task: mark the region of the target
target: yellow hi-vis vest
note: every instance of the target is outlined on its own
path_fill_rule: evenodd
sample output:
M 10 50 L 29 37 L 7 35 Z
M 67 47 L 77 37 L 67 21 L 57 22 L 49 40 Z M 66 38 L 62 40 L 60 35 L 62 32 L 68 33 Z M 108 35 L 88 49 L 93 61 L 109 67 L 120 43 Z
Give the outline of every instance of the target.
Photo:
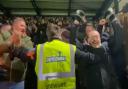
M 46 44 L 41 44 L 37 45 L 37 57 L 35 70 L 37 75 L 37 89 L 75 89 L 76 84 L 74 83 L 76 82 L 75 75 L 75 64 L 74 59 L 75 55 L 76 47 L 70 44 L 62 42 L 62 41 L 57 40 L 53 40 L 53 41 L 45 43 Z

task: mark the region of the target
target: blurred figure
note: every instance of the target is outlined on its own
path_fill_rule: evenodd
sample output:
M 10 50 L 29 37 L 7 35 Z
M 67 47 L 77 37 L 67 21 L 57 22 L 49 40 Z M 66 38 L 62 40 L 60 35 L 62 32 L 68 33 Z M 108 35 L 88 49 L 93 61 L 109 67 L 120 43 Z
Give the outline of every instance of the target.
M 106 19 L 100 19 L 97 29 L 100 34 L 101 36 L 104 31 L 105 31 L 107 22 Z
M 63 24 L 62 21 L 58 21 L 57 24 L 60 28 L 61 28 Z
M 3 36 L 0 36 L 4 39 L 0 42 L 1 45 L 7 42 L 12 39 L 15 34 L 20 38 L 16 43 L 14 46 L 19 47 L 17 46 L 22 46 L 28 48 L 28 49 L 33 47 L 33 45 L 31 41 L 30 37 L 27 36 L 26 31 L 26 24 L 23 18 L 16 17 L 18 18 L 15 18 L 13 22 L 10 30 L 2 31 L 1 34 Z M 14 84 L 15 86 L 15 83 L 20 82 L 23 80 L 24 80 L 24 75 L 26 62 L 25 64 L 22 62 L 21 61 L 19 58 L 13 56 L 13 49 L 11 50 L 9 51 L 11 52 L 2 54 L 0 55 L 3 56 L 3 60 L 8 60 L 6 61 L 10 62 L 9 67 L 10 71 L 9 69 L 10 74 L 9 72 L 10 75 L 8 80 L 9 82 Z
M 125 65 L 124 72 L 126 70 L 125 74 L 125 78 L 123 79 L 122 80 L 122 87 L 125 87 L 122 89 L 128 89 L 128 36 L 127 38 L 128 34 L 128 12 L 121 12 L 120 14 L 119 12 L 118 18 L 120 21 L 120 25 L 121 23 L 123 30 L 122 28 L 123 36 L 123 46 L 122 44 L 123 47 L 122 48 L 124 53 L 125 59 L 124 61 Z M 127 77 L 127 78 L 126 79 L 126 77 Z
M 110 58 L 109 50 L 107 42 L 108 41 L 101 43 L 101 40 L 99 32 L 95 30 L 93 30 L 91 31 L 87 34 L 87 41 L 89 45 L 86 45 L 84 50 L 86 51 L 84 52 L 90 52 L 95 54 L 95 57 L 96 55 L 98 59 L 102 59 L 97 63 L 96 64 L 86 63 L 85 71 L 87 71 L 84 74 L 83 79 L 86 79 L 82 81 L 88 85 L 86 85 L 87 89 L 120 89 L 118 83 L 115 73 L 112 63 L 111 56 Z M 98 81 L 96 82 L 93 81 Z
M 77 34 L 80 24 L 80 21 L 76 19 L 75 18 L 74 22 L 69 24 L 68 27 L 68 28 L 70 32 L 71 37 L 70 38 L 70 43 L 72 44 L 76 44 Z
M 89 35 L 87 34 L 93 30 L 95 30 L 95 29 L 92 23 L 87 23 L 85 29 L 85 35 Z
M 61 34 L 62 40 L 63 41 L 67 43 L 70 43 L 70 31 L 68 31 L 68 30 L 63 28 L 62 30 L 63 30 Z
M 4 81 L 5 80 L 6 81 L 6 80 L 9 80 L 9 71 L 10 71 L 10 60 L 7 60 L 7 58 L 5 57 L 5 55 L 2 55 L 2 54 L 0 55 L 0 77 L 1 77 L 0 81 Z M 7 32 L 6 31 L 10 31 L 11 30 L 11 25 L 7 24 L 2 25 L 0 29 L 0 42 L 4 42 L 4 39 L 8 39 L 5 37 L 3 38 L 3 36 L 1 35 L 1 33 Z M 6 35 L 8 37 L 11 35 L 7 33 Z M 5 58 L 4 58 L 5 57 Z
M 114 67 L 117 75 L 118 76 L 118 80 L 120 84 L 122 89 L 127 89 L 128 82 L 127 81 L 125 68 L 126 70 L 126 67 L 125 62 L 126 64 L 125 60 L 126 60 L 125 56 L 124 47 L 124 38 L 125 40 L 123 32 L 124 31 L 120 23 L 120 22 L 116 16 L 112 8 L 110 8 L 106 13 L 106 18 L 109 22 L 110 28 L 111 30 L 109 31 L 113 30 L 113 34 L 111 36 L 112 40 L 111 38 L 110 40 L 112 44 L 110 45 L 109 46 L 111 55 L 113 60 L 112 59 Z

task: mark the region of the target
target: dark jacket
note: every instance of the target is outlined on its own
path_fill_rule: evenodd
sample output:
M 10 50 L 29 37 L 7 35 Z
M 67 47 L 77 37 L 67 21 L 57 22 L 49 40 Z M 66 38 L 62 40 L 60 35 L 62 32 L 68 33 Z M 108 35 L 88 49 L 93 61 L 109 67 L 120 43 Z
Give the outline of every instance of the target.
M 124 41 L 123 36 L 123 30 L 124 30 L 120 24 L 119 21 L 113 21 L 111 24 L 112 27 L 114 31 L 113 41 L 112 39 L 111 42 L 113 44 L 109 45 L 110 47 L 111 54 L 112 56 L 113 62 L 117 76 L 118 76 L 119 83 L 120 83 L 123 89 L 128 89 L 128 79 L 126 77 L 126 70 L 125 72 L 126 64 L 125 66 L 126 62 L 125 54 L 124 47 L 123 39 Z
M 102 33 L 101 37 L 102 41 L 102 47 L 98 49 L 90 47 L 91 46 L 86 45 L 84 46 L 80 44 L 77 44 L 77 47 L 83 51 L 85 52 L 89 52 L 94 54 L 94 55 L 98 56 L 99 61 L 100 60 L 102 60 L 97 63 L 92 63 L 94 64 L 90 63 L 86 62 L 86 63 L 81 61 L 78 63 L 78 67 L 77 72 L 79 84 L 78 86 L 83 88 L 87 87 L 87 89 L 118 89 L 118 84 L 117 79 L 113 65 L 113 59 L 111 59 L 111 56 L 113 52 L 117 52 L 117 51 L 120 47 L 120 43 L 116 43 L 118 42 L 117 39 L 119 38 L 119 34 L 121 34 L 119 30 L 121 29 L 113 29 L 116 30 L 114 35 L 110 37 L 111 36 L 107 33 L 106 32 Z M 104 82 L 103 77 L 106 77 L 105 80 L 106 81 L 108 82 Z M 102 73 L 104 70 L 105 74 Z M 95 60 L 97 60 L 96 58 Z M 107 76 L 104 76 L 105 75 Z M 92 82 L 93 81 L 95 82 Z
M 112 61 L 110 56 L 108 48 L 107 43 L 102 43 L 102 44 L 101 48 L 93 48 L 88 46 L 87 48 L 86 46 L 87 50 L 88 51 L 96 55 L 98 59 L 99 61 L 100 59 L 100 61 L 94 64 L 95 63 L 91 64 L 93 63 L 86 63 L 86 77 L 87 89 L 119 89 L 119 88 L 116 75 L 115 74 L 115 70 L 114 72 L 113 66 L 111 61 Z M 95 60 L 97 60 L 96 58 Z

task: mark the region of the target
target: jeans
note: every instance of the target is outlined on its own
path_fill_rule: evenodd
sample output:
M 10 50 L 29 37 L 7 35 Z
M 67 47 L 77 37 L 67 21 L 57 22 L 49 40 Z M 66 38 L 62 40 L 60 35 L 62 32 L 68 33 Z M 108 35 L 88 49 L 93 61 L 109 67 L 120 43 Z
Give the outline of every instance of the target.
M 24 89 L 24 81 L 20 81 L 22 82 L 16 83 L 9 88 L 10 89 Z

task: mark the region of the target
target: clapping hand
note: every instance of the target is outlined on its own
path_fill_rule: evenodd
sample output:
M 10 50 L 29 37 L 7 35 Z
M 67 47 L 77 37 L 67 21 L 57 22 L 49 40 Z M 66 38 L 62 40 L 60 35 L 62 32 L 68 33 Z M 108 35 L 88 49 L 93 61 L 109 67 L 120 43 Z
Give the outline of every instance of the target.
M 21 42 L 20 37 L 18 34 L 15 33 L 14 32 L 10 38 L 10 43 L 11 41 L 12 45 L 16 46 L 20 46 Z

